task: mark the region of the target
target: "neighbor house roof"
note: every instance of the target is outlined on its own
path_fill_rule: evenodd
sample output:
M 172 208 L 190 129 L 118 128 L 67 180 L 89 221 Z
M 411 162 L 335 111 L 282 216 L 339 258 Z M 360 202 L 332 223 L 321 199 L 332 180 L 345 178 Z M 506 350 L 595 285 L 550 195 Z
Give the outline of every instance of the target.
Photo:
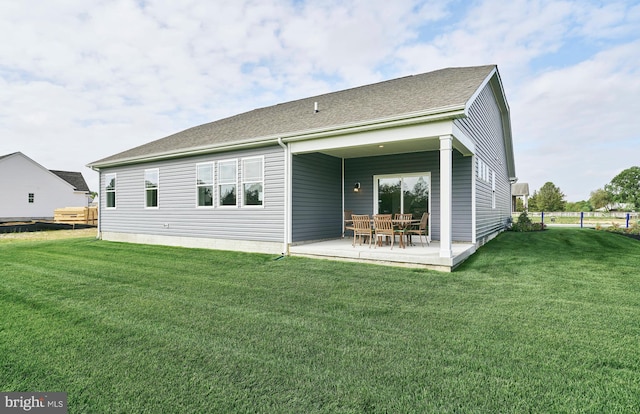
M 529 187 L 528 183 L 514 183 L 511 188 L 513 197 L 514 196 L 529 196 Z
M 0 160 L 7 157 L 8 157 L 19 153 L 17 152 L 12 153 L 3 155 L 0 155 Z
M 48 170 L 52 173 L 63 179 L 74 187 L 76 191 L 89 192 L 89 188 L 84 178 L 80 172 L 76 172 L 53 170 Z
M 75 172 L 52 170 L 47 169 L 24 154 L 20 152 L 15 152 L 10 154 L 0 155 L 0 160 L 13 156 L 20 156 L 29 161 L 40 168 L 49 172 L 55 175 L 74 187 L 75 191 L 88 192 L 90 191 L 86 182 L 84 178 L 80 172 Z
M 307 98 L 258 109 L 191 128 L 166 137 L 91 163 L 90 167 L 116 165 L 196 150 L 212 149 L 243 143 L 256 143 L 299 135 L 312 131 L 333 130 L 355 125 L 361 125 L 427 114 L 447 114 L 451 117 L 464 116 L 466 105 L 495 69 L 495 65 L 472 67 L 448 68 Z M 318 111 L 314 111 L 316 102 Z

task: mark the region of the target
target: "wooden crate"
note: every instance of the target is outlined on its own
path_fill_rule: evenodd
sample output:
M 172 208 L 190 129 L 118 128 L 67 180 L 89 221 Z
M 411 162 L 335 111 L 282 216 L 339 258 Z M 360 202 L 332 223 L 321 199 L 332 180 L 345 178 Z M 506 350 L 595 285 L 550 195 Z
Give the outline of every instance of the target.
M 97 207 L 65 207 L 65 208 L 54 209 L 54 221 L 57 223 L 80 224 L 97 225 L 98 215 Z

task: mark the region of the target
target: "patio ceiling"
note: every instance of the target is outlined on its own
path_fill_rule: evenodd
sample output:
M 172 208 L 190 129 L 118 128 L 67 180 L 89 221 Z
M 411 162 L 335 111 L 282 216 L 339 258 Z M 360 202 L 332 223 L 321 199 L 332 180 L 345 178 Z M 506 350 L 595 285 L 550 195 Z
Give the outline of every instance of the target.
M 435 151 L 439 150 L 439 139 L 437 138 L 423 138 L 401 141 L 397 141 L 381 142 L 377 143 L 321 150 L 319 152 L 332 156 L 340 158 L 353 158 L 388 155 L 414 152 L 431 151 Z

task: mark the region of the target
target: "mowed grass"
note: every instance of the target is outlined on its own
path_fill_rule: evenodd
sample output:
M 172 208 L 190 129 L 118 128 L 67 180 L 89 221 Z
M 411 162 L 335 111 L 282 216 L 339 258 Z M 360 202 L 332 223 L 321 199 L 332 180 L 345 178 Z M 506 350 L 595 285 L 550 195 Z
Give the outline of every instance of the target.
M 506 233 L 487 244 L 452 274 L 299 258 L 276 260 L 274 256 L 114 243 L 85 238 L 53 241 L 17 241 L 0 245 L 0 391 L 67 391 L 70 413 L 289 413 L 558 412 L 640 412 L 640 242 L 619 235 L 584 229 L 553 229 L 537 233 Z

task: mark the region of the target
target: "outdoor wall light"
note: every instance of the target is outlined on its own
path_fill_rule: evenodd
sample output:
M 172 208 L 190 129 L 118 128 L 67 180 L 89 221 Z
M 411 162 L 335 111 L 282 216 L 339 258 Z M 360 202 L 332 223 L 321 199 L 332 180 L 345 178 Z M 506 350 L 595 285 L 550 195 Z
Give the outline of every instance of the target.
M 361 188 L 360 182 L 356 182 L 354 186 L 354 187 L 353 191 L 355 192 L 359 192 L 360 190 L 360 186 Z

